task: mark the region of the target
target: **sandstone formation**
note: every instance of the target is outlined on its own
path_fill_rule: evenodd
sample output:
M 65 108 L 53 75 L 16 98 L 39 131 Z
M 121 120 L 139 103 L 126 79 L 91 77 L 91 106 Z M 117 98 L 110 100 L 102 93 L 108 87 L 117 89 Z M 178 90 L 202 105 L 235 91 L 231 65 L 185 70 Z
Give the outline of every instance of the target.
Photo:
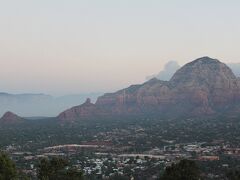
M 59 114 L 58 119 L 63 120 L 65 120 L 69 122 L 75 121 L 77 119 L 88 119 L 97 118 L 99 116 L 107 116 L 107 113 L 105 112 L 100 108 L 94 104 L 93 103 L 92 104 L 90 99 L 87 99 L 85 103 L 79 106 L 76 106 L 63 112 Z
M 24 122 L 24 119 L 13 113 L 8 111 L 8 112 L 5 113 L 0 120 L 0 125 L 15 124 L 19 123 Z
M 90 103 L 89 100 L 81 106 L 74 107 L 62 113 L 57 117 L 61 120 L 72 121 L 80 119 L 85 119 L 91 117 L 99 118 L 100 117 L 115 117 L 124 116 L 128 117 L 135 116 L 141 116 L 170 117 L 205 116 L 219 114 L 225 114 L 231 112 L 238 112 L 240 101 L 240 81 L 236 77 L 228 66 L 218 60 L 207 57 L 202 57 L 191 62 L 185 65 L 177 71 L 169 81 L 162 81 L 155 78 L 150 80 L 143 84 L 139 85 L 133 85 L 127 88 L 114 93 L 109 93 L 99 97 L 95 104 Z

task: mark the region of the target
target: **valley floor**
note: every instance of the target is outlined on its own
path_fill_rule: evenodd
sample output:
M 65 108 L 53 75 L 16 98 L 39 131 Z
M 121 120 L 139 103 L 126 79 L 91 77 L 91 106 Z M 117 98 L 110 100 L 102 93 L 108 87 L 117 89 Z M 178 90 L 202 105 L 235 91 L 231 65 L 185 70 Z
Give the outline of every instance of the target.
M 133 177 L 136 179 L 158 179 L 166 167 L 182 159 L 190 159 L 196 161 L 201 169 L 204 179 L 223 179 L 229 170 L 238 166 L 240 162 L 240 145 L 239 141 L 240 133 L 238 130 L 240 126 L 238 118 L 227 119 L 225 118 L 214 118 L 212 119 L 186 119 L 150 120 L 146 119 L 114 121 L 103 121 L 87 122 L 61 125 L 51 121 L 47 122 L 35 121 L 28 124 L 8 127 L 1 127 L 0 136 L 1 149 L 9 153 L 20 169 L 32 177 L 36 177 L 36 167 L 40 158 L 45 157 L 53 157 L 57 156 L 69 159 L 74 166 L 84 171 L 85 176 L 91 179 L 105 179 L 112 176 L 117 173 L 126 177 Z

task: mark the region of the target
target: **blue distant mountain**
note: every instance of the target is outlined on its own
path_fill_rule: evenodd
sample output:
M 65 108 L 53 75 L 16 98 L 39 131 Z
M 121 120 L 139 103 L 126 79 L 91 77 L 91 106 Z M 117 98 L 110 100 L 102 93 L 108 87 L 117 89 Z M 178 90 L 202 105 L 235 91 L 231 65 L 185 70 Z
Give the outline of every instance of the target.
M 240 63 L 228 63 L 227 65 L 231 68 L 234 74 L 238 77 L 240 77 Z
M 45 116 L 55 116 L 60 112 L 70 107 L 81 104 L 82 103 L 88 98 L 90 98 L 94 101 L 96 101 L 97 97 L 103 94 L 99 93 L 80 94 L 74 95 L 69 95 L 58 97 L 54 97 L 50 95 L 42 94 L 9 94 L 4 92 L 0 92 L 0 116 L 2 116 L 5 112 L 10 111 L 14 112 L 19 115 L 23 117 Z

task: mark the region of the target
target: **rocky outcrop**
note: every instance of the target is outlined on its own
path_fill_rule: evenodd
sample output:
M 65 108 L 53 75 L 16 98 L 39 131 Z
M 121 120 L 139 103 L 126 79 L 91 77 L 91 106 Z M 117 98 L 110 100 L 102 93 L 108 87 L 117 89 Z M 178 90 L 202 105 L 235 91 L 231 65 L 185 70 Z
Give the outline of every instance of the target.
M 193 108 L 192 109 L 193 114 L 210 114 L 215 113 L 220 111 L 222 112 L 227 111 L 229 107 L 239 102 L 240 96 L 240 85 L 239 81 L 232 72 L 230 68 L 216 59 L 212 59 L 207 57 L 203 57 L 185 65 L 181 69 L 176 72 L 169 82 L 176 92 L 176 97 L 175 101 L 179 102 L 183 94 L 185 94 L 186 98 Z
M 69 109 L 65 111 L 60 114 L 59 113 L 58 119 L 62 121 L 66 121 L 71 122 L 76 120 L 77 119 L 92 119 L 96 118 L 100 116 L 104 116 L 108 114 L 101 108 L 92 103 L 90 99 L 87 99 L 85 103 L 79 106 L 76 106 Z
M 8 111 L 8 112 L 5 113 L 0 120 L 0 125 L 16 124 L 24 122 L 24 119 L 13 113 Z
M 240 104 L 240 83 L 239 79 L 235 77 L 230 68 L 218 60 L 207 57 L 202 57 L 185 65 L 177 71 L 169 81 L 162 81 L 155 78 L 150 80 L 143 84 L 130 86 L 130 87 L 119 91 L 115 93 L 109 93 L 99 97 L 95 104 L 88 105 L 92 108 L 89 108 L 86 104 L 73 108 L 62 113 L 59 117 L 64 117 L 64 119 L 69 120 L 83 119 L 89 116 L 140 116 L 174 117 L 185 116 L 203 116 L 229 112 Z

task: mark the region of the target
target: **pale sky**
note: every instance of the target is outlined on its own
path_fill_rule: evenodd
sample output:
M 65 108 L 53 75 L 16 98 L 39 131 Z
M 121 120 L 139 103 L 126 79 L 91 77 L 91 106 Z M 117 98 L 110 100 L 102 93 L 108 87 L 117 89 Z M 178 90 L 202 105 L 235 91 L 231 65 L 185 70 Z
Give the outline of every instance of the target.
M 208 56 L 220 59 L 224 62 L 240 62 L 240 0 L 234 0 L 104 0 L 0 0 L 0 91 L 12 93 L 44 93 L 56 95 L 92 92 L 110 92 L 135 84 L 144 82 L 146 76 L 158 73 L 163 67 L 165 63 L 171 60 L 177 60 L 181 65 L 202 56 Z

